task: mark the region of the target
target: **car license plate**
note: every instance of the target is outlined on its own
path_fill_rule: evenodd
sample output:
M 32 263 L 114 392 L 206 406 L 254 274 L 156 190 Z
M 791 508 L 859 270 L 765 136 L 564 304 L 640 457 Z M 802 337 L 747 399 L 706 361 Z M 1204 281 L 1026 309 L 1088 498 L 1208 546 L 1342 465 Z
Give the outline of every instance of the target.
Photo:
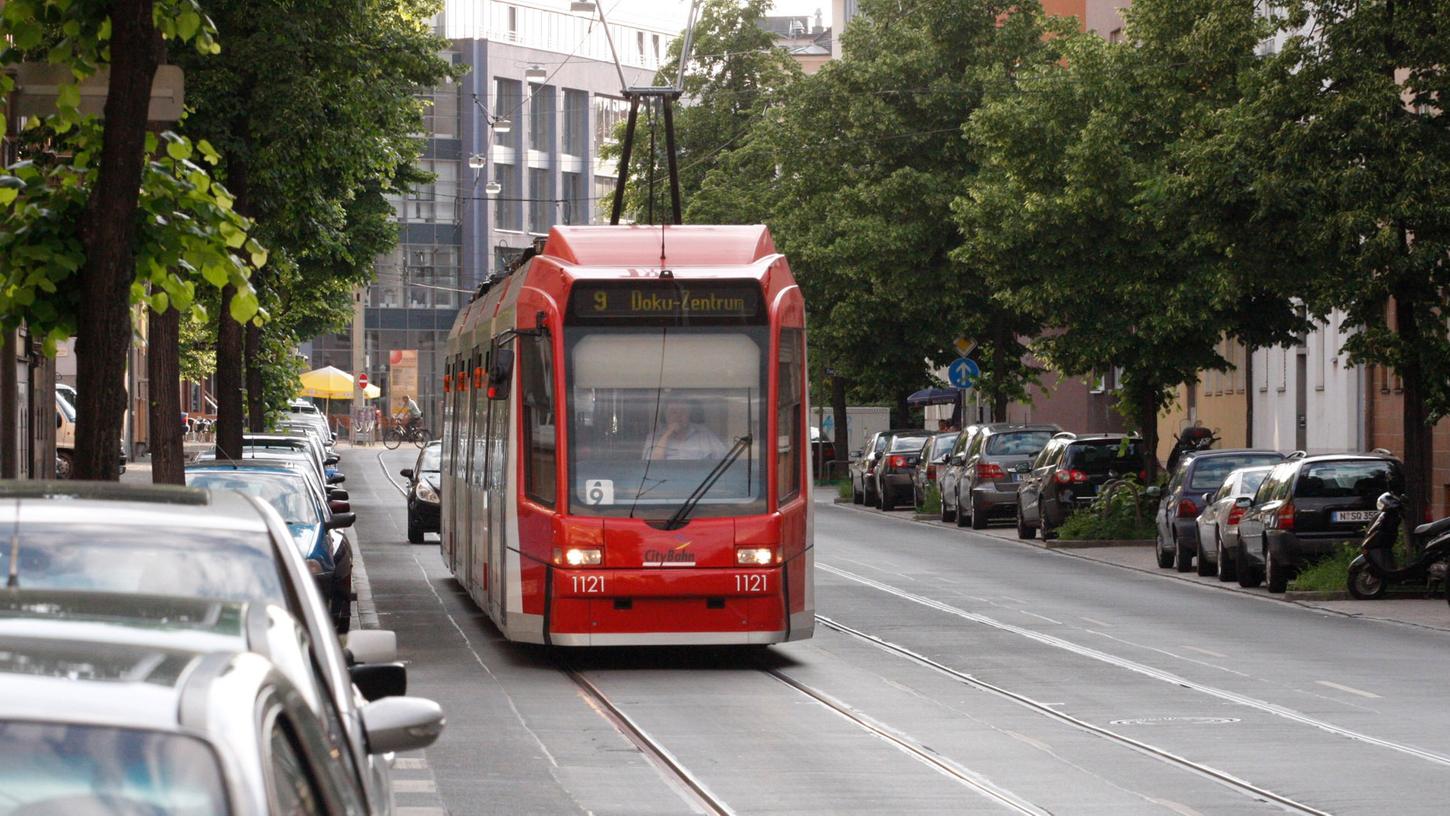
M 1335 523 L 1348 523 L 1371 522 L 1375 520 L 1379 513 L 1375 510 L 1361 510 L 1357 511 L 1336 511 L 1331 514 L 1331 520 Z
M 1010 475 L 1010 480 L 1013 482 L 1019 482 L 1023 479 L 1024 474 L 1017 472 L 1011 472 Z

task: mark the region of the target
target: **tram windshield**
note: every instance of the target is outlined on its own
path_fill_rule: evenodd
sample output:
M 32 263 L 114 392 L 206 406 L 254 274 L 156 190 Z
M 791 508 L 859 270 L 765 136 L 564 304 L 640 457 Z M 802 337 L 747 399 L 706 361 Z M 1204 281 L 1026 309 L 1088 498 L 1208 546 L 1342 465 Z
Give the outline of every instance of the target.
M 766 464 L 762 454 L 766 424 L 765 367 L 768 331 L 767 327 L 576 327 L 569 336 L 571 513 L 659 519 L 669 518 L 701 486 L 709 484 L 691 515 L 697 517 L 764 512 Z M 738 445 L 741 452 L 710 481 L 713 473 Z

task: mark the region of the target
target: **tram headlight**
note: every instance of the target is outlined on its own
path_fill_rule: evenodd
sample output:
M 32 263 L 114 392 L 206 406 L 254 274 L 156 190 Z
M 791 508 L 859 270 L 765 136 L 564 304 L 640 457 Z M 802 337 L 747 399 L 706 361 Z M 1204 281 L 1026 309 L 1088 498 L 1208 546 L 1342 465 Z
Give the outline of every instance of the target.
M 775 563 L 776 558 L 774 549 L 769 547 L 748 547 L 736 549 L 737 564 L 744 566 L 769 566 Z
M 595 566 L 602 564 L 602 550 L 595 548 L 570 547 L 562 550 L 556 548 L 554 552 L 554 561 L 572 567 Z

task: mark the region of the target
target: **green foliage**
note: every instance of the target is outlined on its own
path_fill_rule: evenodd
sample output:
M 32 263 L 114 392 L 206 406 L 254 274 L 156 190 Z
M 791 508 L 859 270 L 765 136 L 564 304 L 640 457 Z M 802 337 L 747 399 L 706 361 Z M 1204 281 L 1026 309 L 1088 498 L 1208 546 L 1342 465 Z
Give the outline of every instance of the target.
M 23 159 L 9 166 L 0 178 L 0 326 L 11 329 L 23 322 L 53 350 L 58 341 L 75 334 L 81 319 L 79 275 L 86 259 L 80 233 L 92 188 L 96 185 L 102 141 L 102 121 L 81 112 L 78 85 L 61 85 L 54 114 L 28 120 L 17 137 Z M 168 132 L 147 136 L 146 149 L 151 158 L 144 166 L 137 214 L 136 264 L 131 287 L 131 302 L 144 302 L 159 312 L 173 307 L 186 314 L 197 309 L 198 287 L 234 285 L 240 293 L 231 315 L 240 321 L 265 319 L 248 280 L 266 261 L 267 251 L 252 237 L 253 223 L 233 210 L 233 197 L 211 174 L 218 157 L 211 145 Z M 0 63 L 39 59 L 68 67 L 78 82 L 109 62 L 109 20 L 95 4 L 20 2 L 8 2 L 0 16 L 0 36 L 8 36 L 16 46 L 0 54 Z M 207 56 L 218 52 L 214 28 L 191 0 L 170 0 L 156 3 L 156 21 L 163 36 Z
M 841 479 L 836 482 L 838 497 L 844 499 L 849 499 L 853 498 L 853 486 L 850 479 Z
M 1131 477 L 1106 483 L 1090 506 L 1072 513 L 1057 531 L 1063 540 L 1140 540 L 1154 538 L 1153 510 L 1157 500 L 1146 496 L 1144 485 Z
M 936 515 L 940 514 L 942 505 L 940 493 L 938 487 L 934 482 L 927 486 L 922 505 L 919 511 L 924 514 Z
M 1301 569 L 1289 583 L 1288 588 L 1292 591 L 1347 591 L 1347 580 L 1349 564 L 1359 555 L 1358 543 L 1345 543 L 1330 556 Z

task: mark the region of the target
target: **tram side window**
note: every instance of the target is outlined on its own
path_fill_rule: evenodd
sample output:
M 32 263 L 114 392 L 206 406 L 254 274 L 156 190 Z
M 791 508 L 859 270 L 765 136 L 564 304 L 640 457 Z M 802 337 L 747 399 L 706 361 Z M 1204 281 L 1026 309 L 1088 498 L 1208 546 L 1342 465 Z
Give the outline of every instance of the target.
M 803 332 L 799 329 L 783 328 L 780 333 L 779 356 L 777 363 L 777 463 L 778 499 L 783 502 L 799 494 L 801 487 L 801 460 L 802 438 L 801 406 L 804 387 L 804 350 L 802 346 Z
M 556 493 L 556 424 L 553 391 L 553 357 L 549 337 L 543 336 L 520 340 L 522 388 L 523 424 L 525 435 L 524 446 L 528 453 L 525 476 L 526 494 L 531 498 L 549 506 L 554 506 Z

